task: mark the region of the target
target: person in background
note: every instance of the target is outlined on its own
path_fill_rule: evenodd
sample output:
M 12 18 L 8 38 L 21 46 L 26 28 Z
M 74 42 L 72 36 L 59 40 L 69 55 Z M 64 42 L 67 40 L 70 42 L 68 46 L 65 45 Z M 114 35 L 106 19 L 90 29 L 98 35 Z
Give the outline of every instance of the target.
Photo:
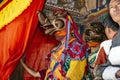
M 116 34 L 112 40 L 112 45 L 111 45 L 109 54 L 107 58 L 109 62 L 109 66 L 108 64 L 107 67 L 105 67 L 104 71 L 103 69 L 102 78 L 105 80 L 116 80 L 120 79 L 120 30 L 119 28 L 117 35 Z M 109 12 L 112 18 L 115 22 L 119 24 L 120 27 L 120 0 L 111 0 L 109 4 Z
M 108 14 L 105 19 L 104 18 L 103 24 L 105 28 L 105 33 L 108 40 L 103 41 L 100 45 L 99 52 L 98 50 L 97 57 L 95 62 L 95 66 L 94 73 L 95 77 L 94 80 L 101 80 L 102 78 L 102 74 L 101 76 L 102 71 L 102 67 L 101 69 L 100 66 L 105 65 L 107 62 L 107 57 L 109 54 L 110 48 L 112 43 L 111 42 L 115 35 L 117 35 L 117 32 L 119 28 L 119 25 L 115 22 L 114 22 L 109 14 Z
M 84 34 L 84 36 L 83 36 L 85 40 L 89 46 L 91 50 L 91 54 L 88 55 L 88 68 L 90 69 L 88 73 L 88 78 L 89 76 L 90 80 L 93 80 L 93 76 L 94 78 L 93 74 L 94 66 L 97 52 L 98 52 L 100 45 L 100 43 L 106 39 L 105 32 L 104 31 L 104 27 L 101 22 L 93 22 L 91 23 L 89 24 L 91 25 L 88 24 L 85 29 Z

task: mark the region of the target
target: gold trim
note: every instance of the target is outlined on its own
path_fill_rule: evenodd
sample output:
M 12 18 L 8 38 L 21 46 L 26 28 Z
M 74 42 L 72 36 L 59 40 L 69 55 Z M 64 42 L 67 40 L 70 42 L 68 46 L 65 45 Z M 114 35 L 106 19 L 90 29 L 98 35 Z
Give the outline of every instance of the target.
M 4 0 L 0 3 L 0 7 L 1 7 L 9 0 Z
M 26 9 L 27 9 L 27 8 L 30 4 L 32 1 L 33 0 L 12 0 L 9 4 L 0 11 L 0 29 L 1 29 L 6 25 L 16 18 L 18 16 Z
M 89 18 L 84 19 L 84 23 L 87 23 L 92 21 L 98 18 L 102 15 L 108 12 L 108 8 L 107 7 L 105 8 L 100 10 L 100 11 L 93 13 L 89 14 L 88 17 Z

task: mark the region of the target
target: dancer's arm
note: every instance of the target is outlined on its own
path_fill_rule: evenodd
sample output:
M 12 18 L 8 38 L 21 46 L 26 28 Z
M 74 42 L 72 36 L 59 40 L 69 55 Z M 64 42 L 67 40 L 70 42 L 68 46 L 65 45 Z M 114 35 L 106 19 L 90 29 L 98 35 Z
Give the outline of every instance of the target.
M 20 62 L 27 72 L 33 76 L 34 77 L 41 77 L 40 73 L 37 71 L 32 70 L 32 69 L 25 64 L 22 60 L 21 58 Z

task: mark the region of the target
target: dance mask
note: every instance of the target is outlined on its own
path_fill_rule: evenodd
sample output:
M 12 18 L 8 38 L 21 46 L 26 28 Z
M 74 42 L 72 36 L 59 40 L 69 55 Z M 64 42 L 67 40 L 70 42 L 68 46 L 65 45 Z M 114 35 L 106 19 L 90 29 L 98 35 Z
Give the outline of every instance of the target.
M 45 29 L 45 34 L 53 35 L 55 32 L 59 32 L 57 34 L 61 33 L 59 34 L 64 35 L 66 34 L 65 30 L 66 20 L 67 11 L 60 9 L 56 10 L 52 11 L 54 12 L 48 13 L 48 15 L 45 15 L 43 12 L 39 11 L 38 12 L 38 17 L 41 27 Z

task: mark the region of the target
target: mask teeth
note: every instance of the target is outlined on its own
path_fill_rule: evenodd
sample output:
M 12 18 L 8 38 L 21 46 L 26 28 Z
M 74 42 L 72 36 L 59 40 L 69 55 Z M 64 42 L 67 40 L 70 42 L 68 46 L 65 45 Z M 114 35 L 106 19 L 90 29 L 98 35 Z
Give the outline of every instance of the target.
M 53 28 L 45 30 L 45 34 L 51 34 L 49 33 L 56 31 L 54 30 L 56 29 Z

